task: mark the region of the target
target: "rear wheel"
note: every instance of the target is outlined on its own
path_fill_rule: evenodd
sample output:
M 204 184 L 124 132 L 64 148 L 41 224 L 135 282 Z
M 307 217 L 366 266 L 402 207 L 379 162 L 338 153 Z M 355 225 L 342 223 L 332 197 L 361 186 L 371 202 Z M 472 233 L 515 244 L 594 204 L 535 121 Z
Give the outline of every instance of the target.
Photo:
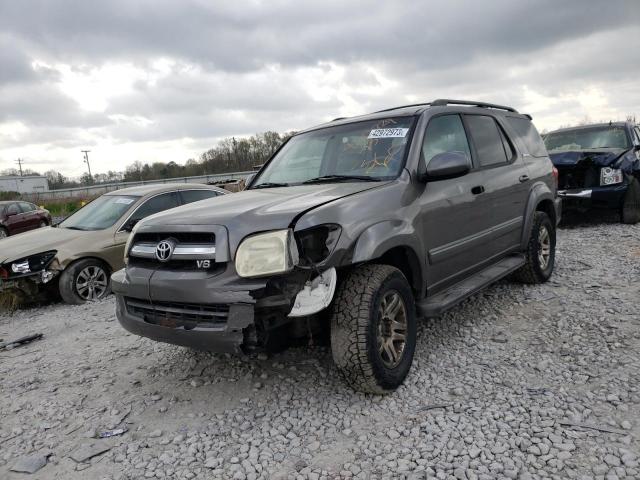
M 624 224 L 635 224 L 640 222 L 640 182 L 634 178 L 630 183 L 625 194 L 621 210 L 621 219 Z
M 8 232 L 4 227 L 0 227 L 0 239 L 5 238 L 9 236 Z
M 410 369 L 414 354 L 416 342 L 416 320 L 413 293 L 404 275 L 396 268 L 386 265 L 366 265 L 357 268 L 351 272 L 340 286 L 335 298 L 331 326 L 331 345 L 333 358 L 339 371 L 344 379 L 352 388 L 364 392 L 382 394 L 391 392 L 401 385 Z
M 526 257 L 526 263 L 512 275 L 513 277 L 520 282 L 531 284 L 544 283 L 550 278 L 554 268 L 555 260 L 556 230 L 548 215 L 544 212 L 540 211 L 535 211 L 534 216 L 533 223 L 529 240 L 525 253 Z
M 59 281 L 59 285 L 60 295 L 66 303 L 73 304 L 80 304 L 91 301 L 96 301 L 102 299 L 110 293 L 109 272 L 104 263 L 94 259 L 84 259 L 76 262 L 70 265 L 61 275 Z

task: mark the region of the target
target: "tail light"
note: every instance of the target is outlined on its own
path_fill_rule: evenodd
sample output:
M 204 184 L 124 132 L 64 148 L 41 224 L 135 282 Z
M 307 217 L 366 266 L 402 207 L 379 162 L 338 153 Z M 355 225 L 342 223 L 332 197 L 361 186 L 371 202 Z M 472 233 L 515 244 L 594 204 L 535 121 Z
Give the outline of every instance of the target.
M 555 180 L 556 188 L 558 187 L 559 183 L 559 173 L 558 169 L 554 166 L 552 169 L 552 173 Z
M 8 271 L 6 270 L 2 267 L 0 267 L 0 278 L 3 279 L 7 279 L 9 275 L 8 276 Z

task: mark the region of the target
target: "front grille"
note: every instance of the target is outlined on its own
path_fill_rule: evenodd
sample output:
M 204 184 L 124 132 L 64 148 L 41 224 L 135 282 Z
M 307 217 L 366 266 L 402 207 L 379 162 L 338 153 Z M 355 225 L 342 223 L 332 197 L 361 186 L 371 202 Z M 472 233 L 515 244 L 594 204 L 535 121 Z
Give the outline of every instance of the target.
M 599 169 L 592 167 L 563 167 L 558 167 L 559 175 L 558 188 L 562 190 L 569 189 L 591 188 L 599 186 Z
M 209 268 L 199 268 L 196 260 L 171 260 L 167 262 L 160 262 L 156 259 L 130 256 L 128 262 L 128 266 L 135 267 L 161 270 L 182 271 L 196 271 L 205 272 L 210 275 L 222 273 L 226 267 L 226 263 L 217 263 L 212 260 Z
M 227 320 L 229 312 L 229 305 L 207 305 L 189 304 L 173 302 L 150 302 L 142 300 L 129 298 L 125 298 L 125 304 L 128 313 L 143 320 L 148 323 L 174 328 L 182 327 L 188 330 L 198 327 L 203 328 L 212 328 L 224 326 Z
M 133 243 L 144 242 L 157 243 L 168 238 L 174 238 L 179 243 L 210 244 L 215 244 L 215 236 L 213 233 L 205 232 L 173 232 L 169 233 L 151 232 L 143 232 L 141 233 L 137 233 L 134 238 Z

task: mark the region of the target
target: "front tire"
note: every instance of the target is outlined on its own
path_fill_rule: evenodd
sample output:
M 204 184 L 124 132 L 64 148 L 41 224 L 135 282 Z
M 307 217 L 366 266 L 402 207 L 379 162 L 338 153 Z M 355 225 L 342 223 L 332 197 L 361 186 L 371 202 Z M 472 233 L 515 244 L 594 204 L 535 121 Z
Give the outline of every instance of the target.
M 523 283 L 534 284 L 545 283 L 552 275 L 555 263 L 556 230 L 555 226 L 547 214 L 541 211 L 535 211 L 534 216 L 533 223 L 529 240 L 525 253 L 526 263 L 513 274 L 514 279 Z
M 640 222 L 640 182 L 634 178 L 630 183 L 625 194 L 621 210 L 621 219 L 623 224 L 635 224 Z
M 4 227 L 0 227 L 0 239 L 5 238 L 7 238 L 9 235 L 8 231 Z
M 331 325 L 331 346 L 334 361 L 343 379 L 354 389 L 362 392 L 380 394 L 390 393 L 402 384 L 410 369 L 415 351 L 416 339 L 416 320 L 414 298 L 410 286 L 401 271 L 392 266 L 371 264 L 355 268 L 346 278 L 339 287 L 334 303 Z
M 100 300 L 105 297 L 110 293 L 110 278 L 109 271 L 105 264 L 98 260 L 94 259 L 80 260 L 68 266 L 60 276 L 59 283 L 59 288 L 60 294 L 65 303 L 72 304 L 82 304 L 87 302 Z
M 43 220 L 41 220 L 39 224 L 39 228 L 43 228 L 48 226 L 48 225 L 47 221 Z

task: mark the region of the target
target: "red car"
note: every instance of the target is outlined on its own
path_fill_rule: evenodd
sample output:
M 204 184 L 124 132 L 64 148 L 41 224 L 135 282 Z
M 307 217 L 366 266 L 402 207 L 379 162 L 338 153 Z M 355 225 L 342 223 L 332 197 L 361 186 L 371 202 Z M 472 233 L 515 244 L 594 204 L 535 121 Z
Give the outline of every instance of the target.
M 51 225 L 51 216 L 48 211 L 28 202 L 20 201 L 5 201 L 0 203 L 0 239 L 8 236 Z

